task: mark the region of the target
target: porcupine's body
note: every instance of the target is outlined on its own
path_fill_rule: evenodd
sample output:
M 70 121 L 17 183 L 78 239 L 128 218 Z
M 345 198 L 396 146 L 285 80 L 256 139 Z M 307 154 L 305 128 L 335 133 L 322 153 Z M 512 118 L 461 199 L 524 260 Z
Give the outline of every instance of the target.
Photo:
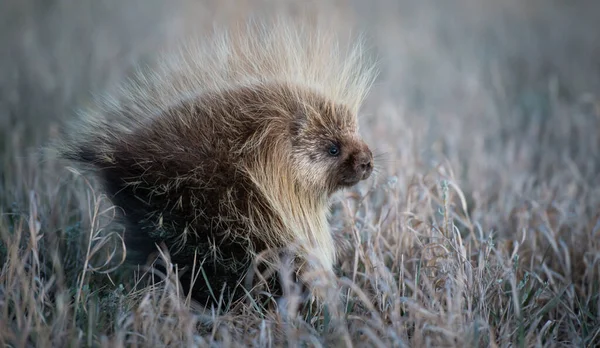
M 155 243 L 166 242 L 173 263 L 191 268 L 196 257 L 217 296 L 226 283 L 226 295 L 242 280 L 253 256 L 267 249 L 298 245 L 298 256 L 311 254 L 329 271 L 335 260 L 335 246 L 327 223 L 328 197 L 341 187 L 353 185 L 369 176 L 372 169 L 372 154 L 357 132 L 357 114 L 359 106 L 373 78 L 371 67 L 366 65 L 358 45 L 344 52 L 329 34 L 279 22 L 270 26 L 253 25 L 215 37 L 206 43 L 186 46 L 176 54 L 168 55 L 155 71 L 143 72 L 96 108 L 85 112 L 79 123 L 75 123 L 61 150 L 65 157 L 84 164 L 96 172 L 113 202 L 122 209 L 126 223 L 125 239 L 129 254 L 139 262 L 156 250 Z M 203 275 L 199 276 L 193 288 L 193 297 L 204 303 L 210 295 Z

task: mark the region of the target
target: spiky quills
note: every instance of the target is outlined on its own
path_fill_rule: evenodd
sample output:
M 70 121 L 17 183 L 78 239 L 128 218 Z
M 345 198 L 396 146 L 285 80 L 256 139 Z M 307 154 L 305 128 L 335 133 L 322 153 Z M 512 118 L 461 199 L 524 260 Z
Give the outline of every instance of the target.
M 312 89 L 330 100 L 345 105 L 355 116 L 376 75 L 375 65 L 365 53 L 361 36 L 350 40 L 344 45 L 335 34 L 335 30 L 320 22 L 313 27 L 290 19 L 277 17 L 271 20 L 256 20 L 244 22 L 227 30 L 216 30 L 210 38 L 187 38 L 175 50 L 164 53 L 152 68 L 139 68 L 131 80 L 120 86 L 112 93 L 102 96 L 95 107 L 87 110 L 83 115 L 83 121 L 77 125 L 77 132 L 83 136 L 86 132 L 95 132 L 95 126 L 104 120 L 110 120 L 112 115 L 118 115 L 119 121 L 113 127 L 123 132 L 130 132 L 140 127 L 149 119 L 157 117 L 160 112 L 183 100 L 208 92 L 218 93 L 246 86 L 252 86 L 277 82 L 303 89 Z M 122 118 L 122 111 L 126 108 L 132 117 Z M 282 97 L 299 99 L 307 96 L 283 95 Z M 295 93 L 293 89 L 285 93 Z

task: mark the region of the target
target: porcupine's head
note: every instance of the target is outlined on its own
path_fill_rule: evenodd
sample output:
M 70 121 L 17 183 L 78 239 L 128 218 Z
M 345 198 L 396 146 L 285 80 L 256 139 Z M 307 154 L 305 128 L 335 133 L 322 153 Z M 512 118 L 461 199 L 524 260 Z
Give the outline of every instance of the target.
M 297 169 L 298 179 L 314 189 L 329 195 L 341 188 L 353 186 L 362 180 L 369 178 L 373 170 L 373 155 L 368 145 L 363 141 L 358 132 L 356 115 L 347 107 L 321 97 L 314 97 L 309 99 L 311 103 L 305 103 L 299 109 L 290 126 L 290 135 L 292 146 L 292 162 Z

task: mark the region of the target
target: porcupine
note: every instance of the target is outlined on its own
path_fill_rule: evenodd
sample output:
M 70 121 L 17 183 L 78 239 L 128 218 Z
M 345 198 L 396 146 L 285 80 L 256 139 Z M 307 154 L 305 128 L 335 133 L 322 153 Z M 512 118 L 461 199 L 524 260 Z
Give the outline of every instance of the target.
M 313 255 L 325 270 L 331 271 L 336 258 L 336 247 L 328 225 L 329 197 L 339 189 L 352 186 L 369 177 L 373 169 L 373 154 L 358 132 L 358 111 L 375 77 L 374 65 L 366 57 L 360 39 L 344 48 L 332 32 L 279 20 L 272 23 L 254 22 L 226 31 L 216 33 L 209 39 L 186 42 L 178 51 L 166 53 L 152 69 L 139 70 L 133 78 L 80 114 L 79 119 L 71 124 L 60 147 L 63 156 L 94 172 L 114 204 L 123 211 L 128 259 L 134 263 L 142 263 L 162 241 L 168 247 L 172 263 L 182 266 L 202 265 L 205 276 L 198 277 L 191 289 L 193 298 L 205 303 L 225 286 L 225 294 L 234 299 L 244 295 L 239 286 L 257 253 L 296 245 L 295 257 Z M 182 285 L 189 291 L 190 275 L 182 278 Z

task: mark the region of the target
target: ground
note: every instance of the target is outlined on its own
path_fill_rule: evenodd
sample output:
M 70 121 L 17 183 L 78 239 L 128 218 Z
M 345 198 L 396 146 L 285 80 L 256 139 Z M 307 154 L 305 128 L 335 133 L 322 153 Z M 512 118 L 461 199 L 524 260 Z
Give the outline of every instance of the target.
M 335 197 L 331 227 L 349 241 L 352 247 L 342 256 L 333 289 L 322 285 L 327 300 L 317 304 L 299 303 L 293 293 L 275 306 L 256 303 L 206 312 L 191 306 L 168 285 L 156 290 L 136 286 L 108 261 L 111 251 L 121 248 L 118 230 L 109 228 L 115 210 L 90 178 L 72 171 L 45 149 L 62 125 L 93 97 L 123 79 L 133 68 L 185 35 L 209 30 L 213 22 L 225 23 L 252 11 L 296 13 L 306 2 L 226 1 L 8 0 L 0 4 L 0 146 L 0 340 L 3 346 L 240 346 L 350 346 L 569 346 L 590 347 L 600 345 L 600 44 L 597 19 L 600 3 L 590 1 L 494 0 L 420 1 L 333 1 L 313 2 L 336 16 L 341 30 L 364 31 L 368 46 L 379 61 L 380 75 L 361 112 L 361 133 L 377 153 L 377 176 Z

